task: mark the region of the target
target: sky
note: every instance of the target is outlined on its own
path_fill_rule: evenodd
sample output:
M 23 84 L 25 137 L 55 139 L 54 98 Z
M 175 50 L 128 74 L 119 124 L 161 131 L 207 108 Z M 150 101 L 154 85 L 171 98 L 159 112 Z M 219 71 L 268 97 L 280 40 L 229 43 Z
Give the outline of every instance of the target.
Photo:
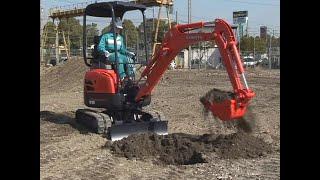
M 191 0 L 191 15 L 192 17 L 191 22 L 206 21 L 212 21 L 217 18 L 221 18 L 226 20 L 232 24 L 233 20 L 232 16 L 234 11 L 248 11 L 248 27 L 249 34 L 253 34 L 255 35 L 259 34 L 259 27 L 263 25 L 268 27 L 269 30 L 275 30 L 276 35 L 280 33 L 280 0 Z M 178 23 L 188 23 L 188 0 L 174 0 L 173 13 L 171 16 L 172 20 L 176 18 L 176 10 L 178 13 Z M 44 13 L 46 14 L 50 8 L 61 6 L 64 8 L 69 8 L 67 7 L 78 3 L 91 2 L 87 0 L 41 0 L 41 5 L 44 9 Z M 128 13 L 124 18 L 132 19 L 135 24 L 140 24 L 142 19 L 140 15 L 136 13 Z M 106 25 L 103 19 L 97 18 L 89 19 L 93 22 L 98 24 L 99 29 L 103 28 Z M 156 18 L 158 11 L 157 7 L 153 12 L 153 8 L 148 8 L 146 12 L 147 18 L 152 18 L 154 13 Z M 166 16 L 164 8 L 161 12 L 161 17 L 165 18 Z

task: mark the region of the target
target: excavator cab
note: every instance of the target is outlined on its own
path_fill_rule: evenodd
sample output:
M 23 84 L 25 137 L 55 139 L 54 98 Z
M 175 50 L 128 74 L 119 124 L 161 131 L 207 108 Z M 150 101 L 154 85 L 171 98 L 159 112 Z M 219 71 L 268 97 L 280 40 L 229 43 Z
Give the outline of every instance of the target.
M 98 52 L 97 47 L 99 43 L 101 36 L 94 37 L 94 49 L 91 57 L 87 57 L 87 32 L 86 25 L 88 16 L 105 18 L 111 18 L 113 37 L 114 50 L 117 49 L 117 37 L 115 29 L 116 18 L 122 19 L 125 13 L 129 11 L 137 11 L 141 12 L 143 18 L 144 32 L 146 32 L 145 19 L 145 14 L 146 6 L 129 2 L 117 1 L 112 2 L 101 2 L 88 5 L 85 9 L 83 20 L 83 54 L 84 62 L 90 69 L 85 73 L 84 82 L 84 104 L 91 109 L 78 109 L 76 112 L 76 120 L 87 127 L 92 131 L 99 134 L 105 134 L 112 140 L 119 140 L 131 134 L 145 132 L 151 132 L 162 135 L 167 134 L 167 122 L 158 114 L 147 113 L 142 111 L 142 107 L 150 104 L 151 96 L 144 97 L 144 99 L 138 102 L 135 101 L 135 96 L 139 88 L 134 79 L 122 79 L 119 72 L 119 52 L 116 50 L 114 52 L 115 62 L 105 61 L 105 56 Z M 148 52 L 145 45 L 145 60 L 147 63 L 148 57 Z M 144 41 L 147 45 L 146 38 L 146 33 L 144 33 Z M 99 111 L 92 108 L 103 109 Z
M 115 29 L 116 18 L 120 18 L 122 20 L 125 13 L 131 11 L 140 11 L 142 14 L 144 27 L 144 33 L 145 31 L 145 12 L 146 8 L 144 5 L 126 2 L 118 1 L 114 1 L 112 2 L 105 2 L 95 3 L 88 5 L 85 9 L 84 15 L 83 18 L 83 47 L 88 47 L 87 46 L 87 32 L 86 28 L 87 20 L 87 16 L 94 17 L 100 17 L 106 19 L 108 18 L 111 19 L 111 22 L 114 34 L 114 38 L 116 38 Z M 95 36 L 94 39 L 94 49 L 92 55 L 92 57 L 87 57 L 87 49 L 83 48 L 83 53 L 85 64 L 90 67 L 92 67 L 92 62 L 100 62 L 104 64 L 103 59 L 97 50 L 97 47 L 99 43 L 100 39 L 102 35 L 100 36 Z M 145 52 L 146 54 L 145 59 L 147 63 L 148 58 L 147 53 L 148 55 L 147 48 L 145 48 Z M 114 64 L 116 66 L 115 71 L 119 66 L 117 59 Z M 147 43 L 146 38 L 147 40 L 146 34 L 145 32 L 144 35 L 144 43 Z M 119 55 L 117 51 L 115 51 L 116 60 L 119 56 Z M 115 47 L 117 43 L 116 41 L 115 41 L 114 42 Z

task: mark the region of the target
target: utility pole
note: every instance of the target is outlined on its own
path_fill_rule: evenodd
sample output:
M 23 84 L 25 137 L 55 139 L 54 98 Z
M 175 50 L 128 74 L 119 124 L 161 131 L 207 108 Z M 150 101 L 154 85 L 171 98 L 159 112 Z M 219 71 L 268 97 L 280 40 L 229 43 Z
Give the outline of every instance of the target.
M 154 24 L 155 14 L 155 10 L 153 6 L 153 18 L 152 22 L 153 20 L 152 24 L 153 23 L 152 27 L 152 31 L 154 31 L 154 26 L 155 22 Z
M 191 22 L 191 0 L 188 0 L 188 24 L 192 23 Z M 191 69 L 191 46 L 189 46 L 188 49 L 188 61 L 189 69 Z
M 200 70 L 200 66 L 201 58 L 202 60 L 200 53 L 201 55 L 201 42 L 200 42 L 198 47 L 199 49 L 198 53 L 199 51 L 198 55 L 199 59 L 198 64 L 198 70 Z
M 274 29 L 273 32 L 272 36 L 271 35 L 270 33 L 269 47 L 269 59 L 268 57 L 269 61 L 269 69 L 271 69 L 272 68 L 271 63 L 271 55 L 272 41 L 272 37 L 274 35 Z
M 136 55 L 137 59 L 135 60 L 139 60 L 139 54 L 140 56 L 139 49 L 140 49 L 139 46 L 139 33 L 136 38 L 136 43 L 137 41 L 136 46 Z
M 176 11 L 176 22 L 178 25 L 178 11 Z
M 83 48 L 86 48 L 82 46 L 83 42 L 82 44 L 82 39 L 80 35 L 80 39 L 79 44 L 80 49 Z M 83 55 L 82 52 L 83 54 L 83 49 L 80 51 L 80 56 L 84 56 Z
M 70 41 L 70 31 L 69 18 L 67 18 L 68 30 L 67 34 L 68 32 L 67 37 L 68 35 L 67 39 L 68 41 L 67 45 L 69 56 L 71 56 L 71 52 Z
M 253 45 L 254 43 L 253 56 L 255 60 L 255 35 L 254 37 L 254 41 Z
M 170 15 L 169 8 L 171 7 L 167 6 L 166 7 L 167 18 L 168 20 L 169 29 L 171 29 L 171 24 Z
M 249 37 L 248 32 L 248 22 L 247 20 L 246 27 L 246 37 Z
M 238 27 L 239 27 L 238 31 L 239 43 L 239 52 L 241 55 L 241 22 Z
M 59 52 L 59 31 L 58 24 L 59 24 L 57 21 L 57 25 L 55 27 L 56 32 L 55 47 L 56 62 L 56 64 L 58 64 L 60 63 Z

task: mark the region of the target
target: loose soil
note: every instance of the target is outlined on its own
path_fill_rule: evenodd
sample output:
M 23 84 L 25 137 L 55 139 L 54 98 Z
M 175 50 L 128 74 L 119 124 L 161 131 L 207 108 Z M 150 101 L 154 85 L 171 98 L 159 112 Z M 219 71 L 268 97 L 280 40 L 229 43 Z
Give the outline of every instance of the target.
M 249 86 L 256 94 L 250 105 L 255 116 L 246 120 L 254 119 L 255 127 L 251 133 L 240 133 L 238 128 L 230 129 L 219 120 L 215 120 L 210 114 L 206 119 L 202 111 L 203 107 L 199 99 L 214 87 L 227 92 L 233 90 L 227 73 L 223 70 L 168 70 L 153 92 L 150 106 L 145 108 L 146 112 L 155 111 L 162 112 L 168 121 L 169 135 L 165 136 L 144 135 L 136 137 L 133 142 L 127 142 L 118 146 L 132 152 L 125 155 L 126 151 L 112 150 L 111 145 L 115 147 L 117 143 L 112 143 L 102 136 L 88 131 L 74 121 L 75 111 L 79 108 L 85 108 L 83 101 L 83 77 L 88 68 L 84 65 L 83 59 L 72 59 L 61 66 L 49 67 L 41 67 L 40 132 L 40 177 L 44 180 L 73 180 L 88 179 L 92 180 L 111 179 L 236 179 L 280 179 L 280 70 L 248 69 L 246 75 Z M 136 141 L 146 144 L 140 147 L 139 151 L 149 151 L 150 156 L 145 156 L 133 148 Z M 110 145 L 106 149 L 106 143 Z M 142 139 L 147 139 L 144 143 Z
M 176 133 L 163 136 L 149 133 L 134 135 L 128 137 L 110 144 L 110 142 L 107 143 L 106 147 L 110 148 L 113 153 L 130 159 L 135 158 L 154 157 L 158 157 L 159 160 L 166 164 L 185 165 L 207 162 L 205 155 L 212 152 L 216 153 L 221 158 L 231 159 L 242 158 L 257 158 L 272 152 L 271 146 L 262 140 L 241 131 L 237 133 L 226 135 L 205 134 L 200 136 L 180 133 Z

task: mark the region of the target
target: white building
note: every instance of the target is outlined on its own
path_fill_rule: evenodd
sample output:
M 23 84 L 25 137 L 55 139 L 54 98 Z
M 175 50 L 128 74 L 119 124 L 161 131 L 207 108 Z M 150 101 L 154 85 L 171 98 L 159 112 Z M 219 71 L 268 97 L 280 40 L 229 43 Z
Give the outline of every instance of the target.
M 201 66 L 201 67 L 205 66 L 209 68 L 217 68 L 221 67 L 221 56 L 218 48 L 217 47 L 211 48 L 213 47 L 203 47 L 201 48 L 192 48 L 191 57 L 191 62 L 192 68 L 197 68 L 199 65 L 199 61 Z M 175 61 L 177 66 L 177 68 L 189 68 L 189 66 L 188 49 L 183 49 L 177 56 Z

